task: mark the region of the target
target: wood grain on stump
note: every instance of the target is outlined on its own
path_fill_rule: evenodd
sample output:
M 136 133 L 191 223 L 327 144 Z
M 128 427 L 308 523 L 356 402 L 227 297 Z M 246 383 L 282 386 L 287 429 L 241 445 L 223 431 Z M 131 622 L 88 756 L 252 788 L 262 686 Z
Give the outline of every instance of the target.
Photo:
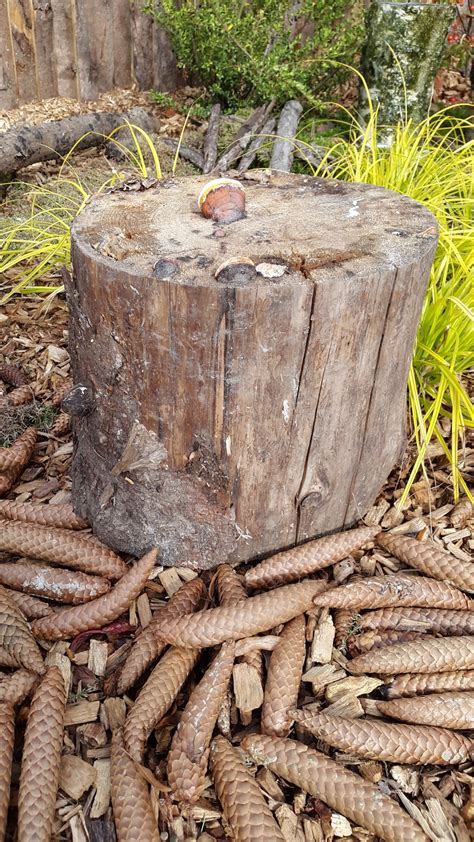
M 406 380 L 421 307 L 437 239 L 436 221 L 426 209 L 404 196 L 379 188 L 299 176 L 250 174 L 243 182 L 247 196 L 246 218 L 223 227 L 199 215 L 196 201 L 205 178 L 168 179 L 143 192 L 117 191 L 93 199 L 72 227 L 74 277 L 67 290 L 71 314 L 70 344 L 76 392 L 73 488 L 77 512 L 92 522 L 96 533 L 112 547 L 138 555 L 156 544 L 162 563 L 208 568 L 220 562 L 250 559 L 353 524 L 373 501 L 405 445 Z M 215 271 L 229 259 L 243 260 L 241 266 Z

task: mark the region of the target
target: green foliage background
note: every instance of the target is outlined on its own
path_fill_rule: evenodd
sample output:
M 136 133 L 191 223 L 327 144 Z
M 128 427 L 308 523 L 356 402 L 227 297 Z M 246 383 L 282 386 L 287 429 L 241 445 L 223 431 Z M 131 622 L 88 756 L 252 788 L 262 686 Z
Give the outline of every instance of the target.
M 361 0 L 349 3 L 344 0 L 217 0 L 161 0 L 159 6 L 149 1 L 145 8 L 169 34 L 180 66 L 198 78 L 207 88 L 213 97 L 232 107 L 244 102 L 259 104 L 274 97 L 281 102 L 293 97 L 303 97 L 314 105 L 328 97 L 348 72 L 342 67 L 335 68 L 331 61 L 353 63 L 363 37 L 363 5 Z

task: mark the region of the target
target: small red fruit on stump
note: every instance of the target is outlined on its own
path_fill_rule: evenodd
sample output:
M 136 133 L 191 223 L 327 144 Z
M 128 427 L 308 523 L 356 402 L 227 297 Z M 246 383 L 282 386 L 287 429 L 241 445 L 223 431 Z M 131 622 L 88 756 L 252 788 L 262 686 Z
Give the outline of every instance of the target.
M 226 178 L 211 180 L 205 185 L 200 194 L 198 200 L 198 205 L 200 210 L 204 217 L 209 218 L 218 223 L 227 224 L 241 219 L 245 213 L 245 193 L 243 187 L 237 180 Z

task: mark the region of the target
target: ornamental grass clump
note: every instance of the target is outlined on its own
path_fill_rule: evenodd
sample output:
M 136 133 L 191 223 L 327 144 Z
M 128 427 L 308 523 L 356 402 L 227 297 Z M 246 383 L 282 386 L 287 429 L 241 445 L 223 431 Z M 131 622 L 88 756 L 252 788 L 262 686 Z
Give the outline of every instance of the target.
M 472 501 L 472 495 L 461 474 L 464 456 L 462 447 L 466 430 L 474 427 L 474 408 L 461 378 L 474 366 L 474 226 L 472 218 L 473 185 L 472 166 L 474 140 L 463 140 L 470 121 L 455 115 L 450 106 L 416 124 L 406 119 L 393 128 L 393 142 L 388 146 L 379 144 L 380 136 L 386 137 L 386 126 L 381 126 L 366 89 L 370 107 L 369 117 L 364 127 L 348 112 L 348 131 L 336 140 L 319 166 L 313 170 L 314 175 L 377 185 L 402 193 L 427 206 L 437 219 L 440 231 L 439 241 L 424 303 L 409 378 L 408 389 L 412 436 L 416 445 L 417 455 L 399 503 L 405 504 L 411 486 L 420 470 L 424 471 L 429 443 L 436 440 L 450 463 L 455 501 L 462 489 Z
M 18 280 L 0 299 L 0 305 L 4 304 L 16 293 L 55 294 L 63 290 L 62 284 L 57 281 L 61 274 L 61 266 L 70 266 L 70 228 L 75 218 L 85 205 L 92 192 L 79 176 L 65 178 L 62 173 L 74 152 L 86 135 L 84 135 L 74 145 L 65 157 L 57 178 L 40 186 L 16 182 L 20 186 L 29 188 L 14 204 L 15 215 L 4 218 L 0 228 L 0 276 L 18 269 Z M 112 131 L 109 136 L 99 135 L 103 142 L 113 142 L 124 159 L 124 172 L 115 172 L 99 186 L 98 193 L 123 180 L 130 171 L 144 179 L 150 176 L 160 179 L 162 175 L 159 158 L 151 136 L 140 127 L 127 122 Z M 116 139 L 117 133 L 125 128 L 129 129 L 131 142 L 127 145 Z M 25 218 L 23 209 L 26 201 L 29 211 Z

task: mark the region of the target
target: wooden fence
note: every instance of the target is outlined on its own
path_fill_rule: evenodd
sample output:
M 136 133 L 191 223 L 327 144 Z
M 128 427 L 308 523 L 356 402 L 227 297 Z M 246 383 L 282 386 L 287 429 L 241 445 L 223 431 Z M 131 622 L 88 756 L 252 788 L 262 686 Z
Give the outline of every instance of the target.
M 85 100 L 95 99 L 101 92 L 131 86 L 134 82 L 142 89 L 172 90 L 176 87 L 177 77 L 176 65 L 166 36 L 155 24 L 152 17 L 142 12 L 143 0 L 0 0 L 0 109 L 6 110 L 30 101 L 57 96 L 72 97 Z

